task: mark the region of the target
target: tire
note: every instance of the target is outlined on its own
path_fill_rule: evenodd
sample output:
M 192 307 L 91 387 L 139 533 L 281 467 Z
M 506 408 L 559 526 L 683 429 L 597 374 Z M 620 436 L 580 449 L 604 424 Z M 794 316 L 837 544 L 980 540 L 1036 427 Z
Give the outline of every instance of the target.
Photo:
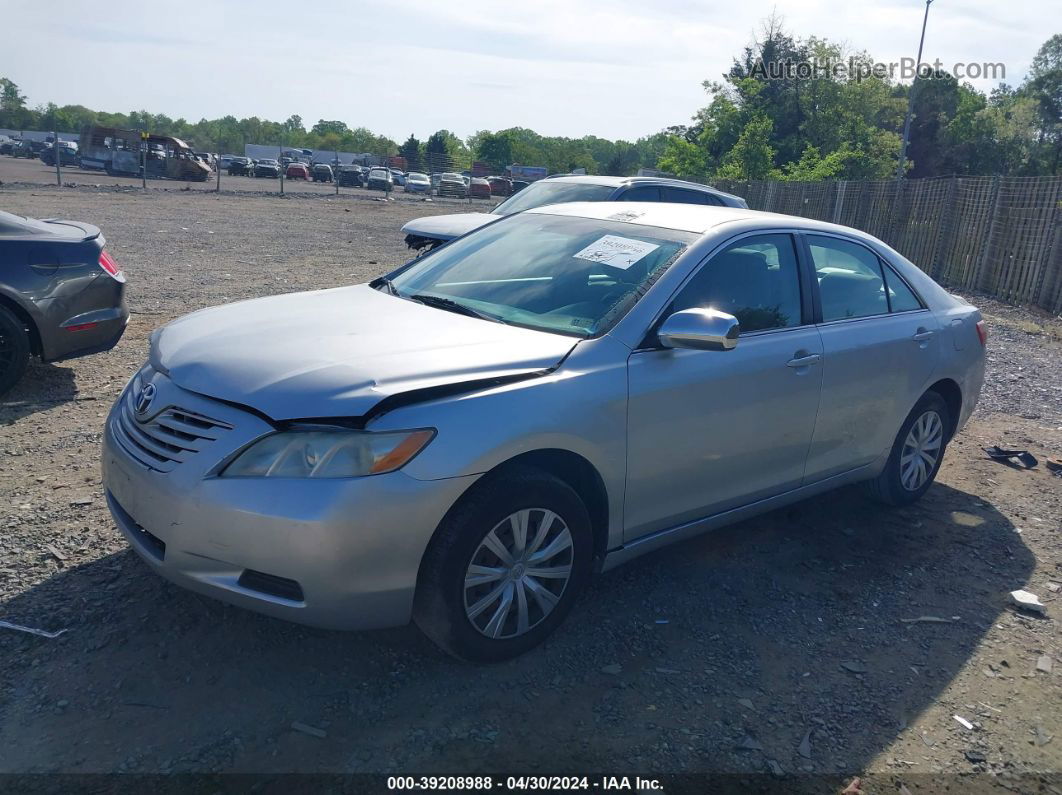
M 584 503 L 570 485 L 538 469 L 520 468 L 495 476 L 488 475 L 453 507 L 438 527 L 422 562 L 414 603 L 414 620 L 423 632 L 444 651 L 460 659 L 476 662 L 499 662 L 522 654 L 543 642 L 564 619 L 591 573 L 593 542 L 590 520 Z M 525 558 L 516 557 L 514 568 L 507 567 L 500 556 L 485 546 L 488 535 L 508 553 L 519 549 L 511 518 L 525 515 Z M 540 553 L 555 549 L 554 553 L 538 561 L 540 570 L 552 573 L 539 579 L 530 575 L 534 558 L 535 548 Z M 473 563 L 491 580 L 469 586 L 465 580 Z M 547 523 L 545 537 L 539 542 L 541 527 L 547 520 L 547 511 L 554 515 Z M 568 568 L 568 578 L 564 583 L 556 574 Z M 508 576 L 493 576 L 492 571 L 507 572 Z M 472 617 L 470 611 L 478 606 L 481 612 Z M 520 628 L 521 618 L 528 623 L 525 631 Z
M 6 394 L 21 378 L 28 367 L 30 353 L 30 340 L 22 322 L 5 307 L 0 306 L 0 395 Z
M 898 433 L 884 469 L 876 478 L 866 483 L 866 489 L 872 498 L 889 505 L 901 506 L 913 503 L 922 497 L 932 484 L 941 465 L 949 439 L 949 433 L 952 423 L 948 406 L 938 393 L 931 391 L 923 395 L 905 420 Z M 908 441 L 917 442 L 921 440 L 925 455 L 910 452 Z M 913 460 L 916 470 L 912 470 L 904 464 L 909 459 Z M 933 448 L 934 438 L 938 446 Z

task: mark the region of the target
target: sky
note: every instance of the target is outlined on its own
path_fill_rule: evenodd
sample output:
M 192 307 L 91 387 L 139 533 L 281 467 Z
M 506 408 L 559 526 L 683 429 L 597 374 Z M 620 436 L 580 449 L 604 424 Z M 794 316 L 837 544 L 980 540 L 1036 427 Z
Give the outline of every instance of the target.
M 5 3 L 0 40 L 0 73 L 17 83 L 32 105 L 54 102 L 110 111 L 146 110 L 192 121 L 229 115 L 279 120 L 298 113 L 308 128 L 321 117 L 363 126 L 401 142 L 412 133 L 421 139 L 444 127 L 465 138 L 478 130 L 525 126 L 545 135 L 634 139 L 686 121 L 708 101 L 701 82 L 719 79 L 775 9 L 775 3 L 722 0 L 347 0 L 180 3 L 56 0 L 46 3 Z M 931 6 L 923 61 L 1004 63 L 1009 84 L 1019 84 L 1038 48 L 1056 31 L 1058 0 L 935 0 Z M 919 0 L 879 0 L 839 3 L 834 0 L 789 0 L 777 8 L 787 30 L 798 37 L 819 36 L 888 63 L 915 54 L 925 4 Z M 981 91 L 993 88 L 997 80 L 971 80 Z

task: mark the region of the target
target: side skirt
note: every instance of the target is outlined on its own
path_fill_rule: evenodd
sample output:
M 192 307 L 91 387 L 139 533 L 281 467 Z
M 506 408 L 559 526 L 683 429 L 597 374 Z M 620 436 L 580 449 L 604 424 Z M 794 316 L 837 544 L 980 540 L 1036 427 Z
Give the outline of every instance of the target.
M 601 567 L 601 571 L 607 571 L 654 550 L 776 509 L 843 486 L 875 477 L 880 472 L 887 458 L 887 454 L 884 458 L 866 465 L 784 493 L 717 514 L 643 536 L 608 552 Z

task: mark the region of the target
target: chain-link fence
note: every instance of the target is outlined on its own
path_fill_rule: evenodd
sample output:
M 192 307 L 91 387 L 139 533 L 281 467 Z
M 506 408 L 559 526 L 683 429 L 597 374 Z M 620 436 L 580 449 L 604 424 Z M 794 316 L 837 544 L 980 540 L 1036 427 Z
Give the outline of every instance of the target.
M 925 179 L 855 182 L 789 183 L 767 182 L 718 182 L 715 186 L 745 198 L 751 208 L 817 219 L 855 227 L 880 238 L 946 286 L 986 294 L 1009 302 L 1031 304 L 1057 314 L 1062 310 L 1062 177 L 995 177 L 945 177 Z

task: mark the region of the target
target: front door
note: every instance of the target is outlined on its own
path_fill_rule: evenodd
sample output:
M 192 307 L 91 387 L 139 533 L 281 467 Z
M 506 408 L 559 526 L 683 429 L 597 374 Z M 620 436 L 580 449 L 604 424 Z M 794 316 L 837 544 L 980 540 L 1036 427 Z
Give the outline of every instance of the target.
M 739 239 L 706 262 L 681 289 L 664 315 L 692 307 L 710 307 L 737 316 L 742 330 L 737 346 L 731 351 L 673 350 L 647 344 L 629 357 L 628 476 L 625 503 L 625 541 L 796 488 L 800 485 L 818 410 L 822 372 L 822 345 L 818 330 L 811 324 L 806 302 L 802 302 L 794 239 L 788 234 L 762 234 Z

